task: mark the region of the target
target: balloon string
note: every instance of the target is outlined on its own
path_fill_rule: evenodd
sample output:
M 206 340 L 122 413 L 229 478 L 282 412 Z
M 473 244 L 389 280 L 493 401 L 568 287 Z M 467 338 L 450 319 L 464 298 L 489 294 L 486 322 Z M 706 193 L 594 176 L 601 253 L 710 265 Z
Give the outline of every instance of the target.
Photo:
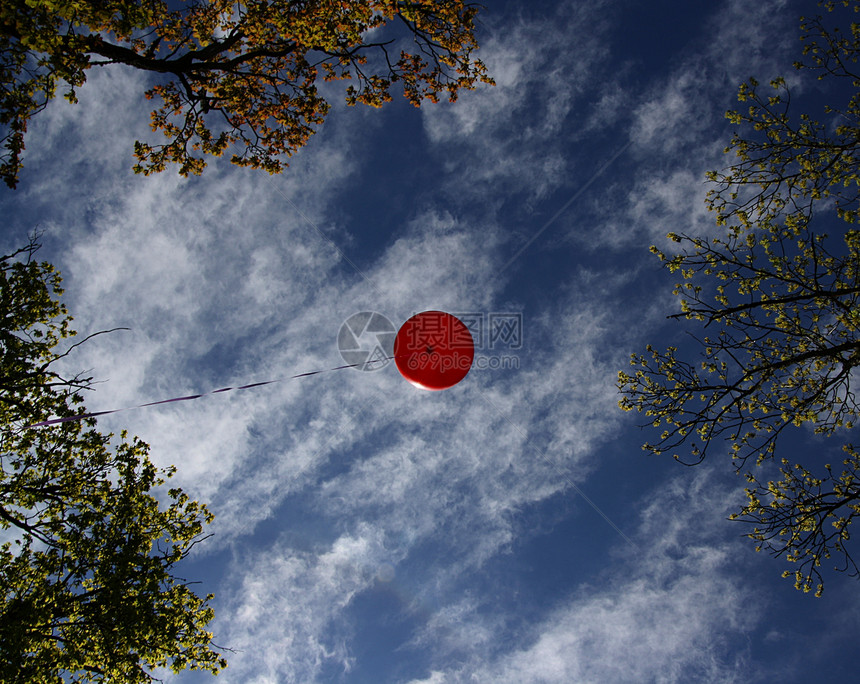
M 163 404 L 193 400 L 206 396 L 236 390 L 248 389 L 328 372 L 346 369 L 394 359 L 395 355 L 371 361 L 344 365 L 332 368 L 304 372 L 285 378 L 254 383 L 233 387 L 228 387 L 197 394 L 161 400 L 128 407 L 103 411 L 86 413 L 43 421 L 26 426 L 28 428 L 42 427 L 66 422 L 79 420 L 132 410 Z

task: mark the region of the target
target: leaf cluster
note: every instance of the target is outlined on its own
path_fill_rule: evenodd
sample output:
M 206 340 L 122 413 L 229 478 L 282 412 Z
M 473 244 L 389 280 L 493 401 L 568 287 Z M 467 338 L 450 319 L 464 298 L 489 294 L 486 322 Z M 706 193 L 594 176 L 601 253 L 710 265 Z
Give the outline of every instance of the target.
M 758 80 L 751 78 L 739 88 L 738 99 L 747 108 L 727 112 L 727 119 L 740 127 L 724 152 L 736 154 L 736 162 L 727 170 L 709 172 L 708 177 L 714 186 L 707 194 L 707 205 L 715 214 L 719 225 L 731 224 L 748 230 L 760 223 L 781 222 L 790 227 L 809 223 L 815 204 L 834 205 L 838 217 L 849 223 L 857 222 L 860 155 L 860 70 L 857 63 L 860 56 L 860 23 L 849 20 L 860 11 L 860 4 L 854 0 L 820 3 L 830 12 L 834 12 L 845 26 L 832 26 L 821 16 L 801 20 L 804 60 L 797 61 L 794 66 L 800 72 L 810 72 L 829 87 L 831 96 L 846 102 L 824 104 L 824 122 L 803 111 L 797 116 L 791 106 L 791 93 L 783 77 L 770 81 L 770 90 L 762 93 Z
M 399 82 L 407 99 L 418 107 L 424 100 L 455 99 L 461 89 L 473 89 L 478 82 L 493 83 L 482 62 L 471 55 L 477 46 L 474 36 L 477 7 L 458 0 L 314 0 L 299 2 L 211 0 L 173 5 L 163 0 L 116 0 L 94 3 L 85 2 L 10 0 L 0 11 L 0 69 L 4 86 L 0 98 L 0 115 L 5 153 L 0 164 L 0 174 L 11 188 L 17 183 L 28 121 L 64 86 L 66 99 L 75 102 L 75 89 L 85 82 L 87 71 L 94 66 L 121 64 L 153 73 L 160 81 L 144 94 L 157 105 L 151 114 L 151 127 L 168 138 L 162 143 L 135 142 L 136 171 L 145 174 L 162 171 L 168 163 L 178 164 L 181 175 L 200 174 L 206 163 L 203 155 L 221 156 L 230 147 L 238 147 L 231 162 L 276 173 L 283 169 L 284 159 L 303 146 L 325 118 L 330 106 L 318 89 L 320 81 L 349 80 L 345 101 L 378 107 L 391 100 L 391 88 Z
M 830 463 L 825 463 L 816 474 L 800 464 L 792 464 L 786 459 L 781 459 L 779 480 L 762 481 L 753 473 L 747 473 L 746 478 L 752 485 L 745 490 L 749 502 L 729 518 L 754 526 L 748 536 L 755 541 L 757 551 L 767 548 L 772 555 L 784 555 L 786 560 L 798 564 L 794 570 L 784 570 L 783 577 L 794 579 L 796 589 L 808 592 L 814 589 L 817 597 L 823 593 L 824 583 L 820 569 L 822 561 L 831 559 L 835 554 L 839 561 L 836 569 L 857 576 L 860 571 L 847 543 L 850 539 L 850 525 L 860 514 L 860 501 L 857 484 L 860 479 L 860 453 L 850 444 L 846 444 L 841 468 L 834 470 Z
M 783 79 L 772 81 L 773 95 L 761 95 L 754 79 L 740 87 L 739 98 L 749 109 L 726 114 L 739 128 L 726 152 L 735 154 L 735 163 L 726 170 L 708 174 L 713 186 L 706 199 L 722 232 L 711 238 L 669 233 L 678 253 L 651 248 L 669 270 L 681 277 L 674 290 L 682 310 L 669 318 L 687 321 L 691 345 L 631 355 L 631 370 L 619 372 L 620 408 L 644 413 L 652 426 L 661 430 L 657 440 L 642 447 L 654 453 L 669 452 L 686 465 L 696 465 L 714 451 L 731 453 L 735 469 L 749 479 L 748 502 L 734 518 L 753 524 L 749 537 L 772 553 L 798 565 L 793 575 L 798 589 L 823 591 L 819 565 L 833 554 L 841 558 L 840 569 L 859 575 L 846 543 L 860 496 L 856 451 L 848 444 L 842 470 L 832 471 L 811 454 L 809 464 L 791 466 L 784 461 L 775 480 L 768 477 L 779 439 L 801 427 L 823 437 L 842 436 L 859 422 L 860 408 L 855 391 L 860 363 L 860 232 L 853 227 L 860 210 L 860 81 L 852 66 L 860 55 L 860 25 L 851 22 L 846 32 L 826 27 L 823 17 L 803 21 L 806 62 L 796 66 L 816 72 L 827 83 L 851 84 L 847 105 L 826 107 L 822 123 L 790 106 L 790 94 Z M 825 9 L 859 11 L 860 2 L 824 3 Z
M 22 261 L 19 253 L 0 258 L 0 464 L 0 527 L 5 541 L 0 545 L 0 682 L 150 682 L 155 668 L 204 669 L 216 673 L 227 664 L 211 646 L 212 635 L 204 629 L 213 616 L 208 597 L 197 596 L 189 583 L 175 575 L 175 568 L 204 537 L 203 526 L 213 518 L 204 506 L 190 499 L 179 489 L 162 490 L 173 470 L 159 471 L 148 458 L 148 445 L 122 434 L 119 443 L 93 429 L 94 422 L 69 421 L 47 429 L 27 427 L 34 421 L 80 413 L 85 378 L 63 379 L 51 366 L 61 355 L 55 347 L 73 334 L 65 308 L 57 302 L 60 278 L 49 264 L 32 260 L 35 243 L 30 244 Z

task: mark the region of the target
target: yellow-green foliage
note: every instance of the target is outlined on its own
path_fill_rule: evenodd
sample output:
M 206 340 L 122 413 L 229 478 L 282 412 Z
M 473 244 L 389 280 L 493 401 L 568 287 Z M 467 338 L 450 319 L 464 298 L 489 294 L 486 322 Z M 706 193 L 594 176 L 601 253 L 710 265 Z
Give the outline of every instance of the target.
M 750 537 L 775 555 L 799 565 L 793 575 L 798 589 L 822 591 L 820 562 L 837 552 L 840 569 L 859 574 L 846 543 L 852 521 L 860 512 L 860 462 L 852 444 L 845 444 L 844 468 L 833 471 L 812 453 L 806 466 L 783 464 L 776 479 L 760 476 L 771 467 L 779 438 L 804 425 L 823 437 L 842 437 L 858 423 L 860 408 L 854 393 L 860 365 L 860 232 L 853 227 L 860 209 L 860 24 L 846 20 L 847 26 L 828 28 L 823 17 L 803 21 L 806 61 L 795 66 L 854 87 L 845 104 L 826 106 L 824 123 L 793 110 L 784 79 L 773 80 L 769 94 L 763 96 L 755 79 L 740 87 L 739 100 L 749 106 L 726 116 L 739 127 L 726 151 L 737 155 L 729 170 L 708 174 L 713 186 L 706 200 L 723 232 L 712 238 L 669 233 L 677 254 L 651 248 L 671 272 L 681 275 L 673 293 L 680 299 L 681 313 L 673 316 L 702 331 L 694 339 L 700 357 L 683 358 L 675 347 L 631 355 L 632 370 L 619 372 L 620 408 L 642 412 L 652 426 L 662 428 L 659 439 L 643 447 L 655 453 L 670 452 L 686 465 L 700 463 L 710 452 L 730 453 L 736 469 L 749 479 L 748 502 L 735 517 L 754 525 Z M 823 3 L 825 9 L 858 12 L 860 2 Z
M 118 443 L 93 428 L 93 422 L 70 421 L 49 427 L 32 428 L 27 425 L 56 416 L 75 416 L 84 410 L 77 390 L 86 386 L 88 378 L 63 379 L 51 367 L 60 355 L 56 346 L 72 335 L 66 310 L 58 303 L 59 279 L 50 264 L 14 258 L 33 252 L 32 248 L 0 259 L 0 509 L 0 529 L 8 540 L 0 546 L 0 681 L 12 683 L 77 682 L 150 683 L 157 668 L 220 670 L 227 664 L 211 646 L 212 635 L 204 629 L 213 616 L 208 597 L 200 598 L 185 581 L 174 576 L 175 567 L 203 537 L 203 527 L 213 518 L 203 505 L 189 499 L 179 488 L 163 493 L 161 505 L 154 494 L 174 472 L 157 470 L 148 458 L 148 445 L 122 434 Z
M 11 188 L 17 183 L 28 120 L 63 86 L 65 98 L 75 102 L 75 89 L 85 82 L 87 71 L 96 65 L 123 64 L 159 75 L 159 82 L 144 94 L 160 103 L 151 114 L 151 127 L 168 138 L 163 144 L 135 142 L 136 171 L 147 174 L 164 170 L 167 163 L 176 163 L 182 175 L 200 174 L 206 164 L 202 155 L 222 155 L 229 147 L 238 147 L 231 162 L 276 173 L 282 170 L 285 158 L 305 144 L 330 109 L 316 87 L 320 81 L 350 80 L 345 100 L 377 107 L 390 100 L 392 84 L 401 82 L 404 95 L 416 106 L 444 95 L 454 102 L 460 89 L 472 89 L 478 81 L 492 83 L 482 62 L 473 58 L 476 7 L 459 0 L 387 0 L 286 2 L 217 0 L 173 3 L 174 10 L 163 0 L 120 0 L 100 2 L 9 0 L 0 6 L 0 70 L 5 86 L 0 96 L 0 115 L 5 153 L 0 160 L 0 174 Z

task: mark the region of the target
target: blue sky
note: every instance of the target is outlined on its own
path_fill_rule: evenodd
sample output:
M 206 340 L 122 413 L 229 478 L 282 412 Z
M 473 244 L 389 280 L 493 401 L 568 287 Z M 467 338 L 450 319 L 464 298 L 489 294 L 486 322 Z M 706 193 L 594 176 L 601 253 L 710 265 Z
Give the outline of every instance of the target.
M 64 273 L 67 304 L 81 334 L 122 326 L 131 328 L 89 341 L 69 361 L 102 381 L 88 397 L 87 409 L 97 411 L 340 365 L 337 338 L 341 323 L 358 311 L 379 311 L 397 325 L 424 309 L 522 315 L 522 346 L 478 349 L 478 355 L 513 358 L 510 369 L 476 369 L 446 392 L 421 392 L 403 380 L 392 365 L 377 372 L 339 371 L 193 401 L 106 416 L 98 423 L 106 430 L 127 429 L 151 444 L 154 462 L 179 467 L 175 480 L 216 514 L 211 537 L 181 571 L 214 597 L 216 642 L 235 650 L 220 681 L 242 684 L 313 682 L 436 684 L 459 682 L 843 682 L 856 676 L 860 597 L 857 582 L 831 572 L 822 599 L 800 594 L 780 574 L 786 565 L 759 553 L 726 516 L 743 502 L 743 484 L 723 458 L 689 469 L 639 450 L 649 435 L 617 408 L 616 374 L 644 344 L 670 345 L 684 334 L 664 318 L 679 307 L 671 295 L 673 281 L 647 249 L 671 231 L 715 232 L 704 205 L 706 170 L 722 167 L 731 129 L 723 117 L 743 79 L 788 75 L 800 102 L 816 103 L 817 86 L 795 75 L 799 15 L 815 11 L 812 2 L 723 0 L 718 2 L 632 1 L 515 3 L 487 0 L 478 35 L 482 55 L 498 85 L 464 94 L 458 103 L 414 108 L 399 99 L 381 110 L 341 106 L 334 85 L 330 118 L 281 176 L 272 177 L 214 161 L 201 178 L 183 179 L 171 171 L 148 178 L 132 174 L 132 141 L 146 135 L 145 76 L 130 70 L 93 71 L 76 107 L 57 101 L 32 122 L 19 190 L 2 193 L 2 249 L 20 246 L 35 226 L 45 231 L 43 255 Z M 789 454 L 836 453 L 840 447 L 798 433 Z M 186 672 L 165 681 L 199 682 L 209 677 Z

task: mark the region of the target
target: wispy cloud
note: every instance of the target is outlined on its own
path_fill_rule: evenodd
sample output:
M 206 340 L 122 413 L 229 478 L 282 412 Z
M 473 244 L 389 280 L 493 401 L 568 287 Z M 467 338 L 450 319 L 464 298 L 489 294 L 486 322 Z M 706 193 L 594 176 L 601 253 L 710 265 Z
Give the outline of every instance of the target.
M 478 680 L 504 682 L 749 681 L 754 674 L 743 656 L 729 655 L 728 644 L 736 648 L 760 616 L 761 606 L 738 579 L 738 542 L 726 540 L 726 530 L 712 524 L 724 507 L 722 487 L 713 473 L 699 473 L 694 480 L 679 477 L 651 492 L 642 513 L 637 539 L 642 542 L 642 553 L 630 554 L 621 549 L 626 559 L 596 585 L 585 584 L 540 621 L 520 632 L 511 634 L 500 628 L 491 611 L 487 620 L 483 611 L 470 610 L 456 618 L 463 631 L 491 629 L 494 635 L 469 648 L 466 665 L 448 666 L 441 652 L 428 681 L 453 682 Z
M 604 66 L 607 53 L 603 35 L 607 27 L 605 2 L 587 4 L 568 2 L 560 5 L 552 16 L 539 19 L 523 17 L 513 21 L 508 17 L 494 25 L 488 14 L 489 32 L 482 45 L 481 53 L 496 81 L 497 86 L 463 94 L 455 105 L 429 108 L 422 111 L 426 133 L 443 158 L 447 173 L 469 180 L 468 184 L 456 183 L 449 188 L 453 201 L 483 199 L 491 204 L 512 194 L 531 200 L 544 197 L 562 184 L 577 161 L 560 152 L 561 144 L 567 145 L 582 138 L 585 133 L 576 122 L 588 108 L 588 97 L 584 92 Z

